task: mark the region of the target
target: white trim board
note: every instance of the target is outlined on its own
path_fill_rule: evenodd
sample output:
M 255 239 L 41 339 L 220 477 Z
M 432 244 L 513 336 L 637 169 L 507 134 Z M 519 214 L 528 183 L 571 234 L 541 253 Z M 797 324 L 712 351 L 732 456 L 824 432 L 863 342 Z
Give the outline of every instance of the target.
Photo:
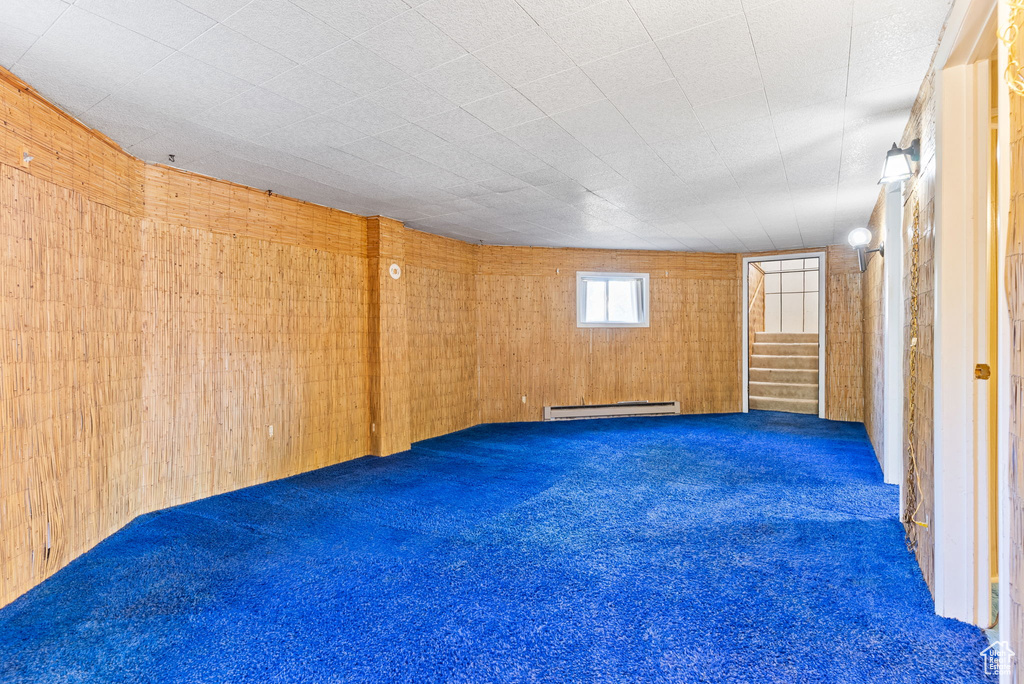
M 819 292 L 818 339 L 819 343 L 818 360 L 818 384 L 818 418 L 825 418 L 825 359 L 826 337 L 826 291 L 827 251 L 804 252 L 789 254 L 743 257 L 741 278 L 742 286 L 742 348 L 742 412 L 749 413 L 749 280 L 749 263 L 756 263 L 815 257 L 819 258 Z

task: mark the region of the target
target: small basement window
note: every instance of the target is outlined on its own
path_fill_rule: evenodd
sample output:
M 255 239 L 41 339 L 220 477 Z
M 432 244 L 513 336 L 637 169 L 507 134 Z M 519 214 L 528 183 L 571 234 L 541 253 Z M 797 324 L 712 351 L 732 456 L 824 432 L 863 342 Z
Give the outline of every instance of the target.
M 649 327 L 649 273 L 621 273 L 577 272 L 577 327 Z

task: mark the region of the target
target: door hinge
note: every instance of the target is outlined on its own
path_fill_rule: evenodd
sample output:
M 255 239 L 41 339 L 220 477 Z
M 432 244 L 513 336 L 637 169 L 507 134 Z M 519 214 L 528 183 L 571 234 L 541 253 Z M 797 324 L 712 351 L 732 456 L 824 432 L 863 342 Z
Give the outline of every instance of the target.
M 977 379 L 986 380 L 991 377 L 991 370 L 988 364 L 976 364 L 974 371 L 974 377 Z

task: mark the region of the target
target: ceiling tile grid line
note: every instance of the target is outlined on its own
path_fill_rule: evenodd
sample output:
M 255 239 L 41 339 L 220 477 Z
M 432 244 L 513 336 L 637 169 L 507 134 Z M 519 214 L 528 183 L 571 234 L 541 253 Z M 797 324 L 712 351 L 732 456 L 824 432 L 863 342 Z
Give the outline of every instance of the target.
M 878 159 L 900 134 L 949 9 L 949 0 L 465 0 L 151 0 L 8 0 L 13 9 L 0 17 L 0 61 L 50 99 L 148 161 L 177 160 L 175 165 L 360 213 L 386 213 L 421 229 L 475 241 L 518 244 L 732 250 L 821 246 L 867 218 L 875 201 Z

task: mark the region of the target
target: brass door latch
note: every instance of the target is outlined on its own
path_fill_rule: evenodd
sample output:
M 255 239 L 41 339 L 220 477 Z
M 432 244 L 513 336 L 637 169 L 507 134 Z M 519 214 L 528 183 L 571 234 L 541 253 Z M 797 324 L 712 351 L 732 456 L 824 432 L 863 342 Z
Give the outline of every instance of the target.
M 977 379 L 986 380 L 991 377 L 991 370 L 988 364 L 976 364 L 974 371 L 974 377 Z

